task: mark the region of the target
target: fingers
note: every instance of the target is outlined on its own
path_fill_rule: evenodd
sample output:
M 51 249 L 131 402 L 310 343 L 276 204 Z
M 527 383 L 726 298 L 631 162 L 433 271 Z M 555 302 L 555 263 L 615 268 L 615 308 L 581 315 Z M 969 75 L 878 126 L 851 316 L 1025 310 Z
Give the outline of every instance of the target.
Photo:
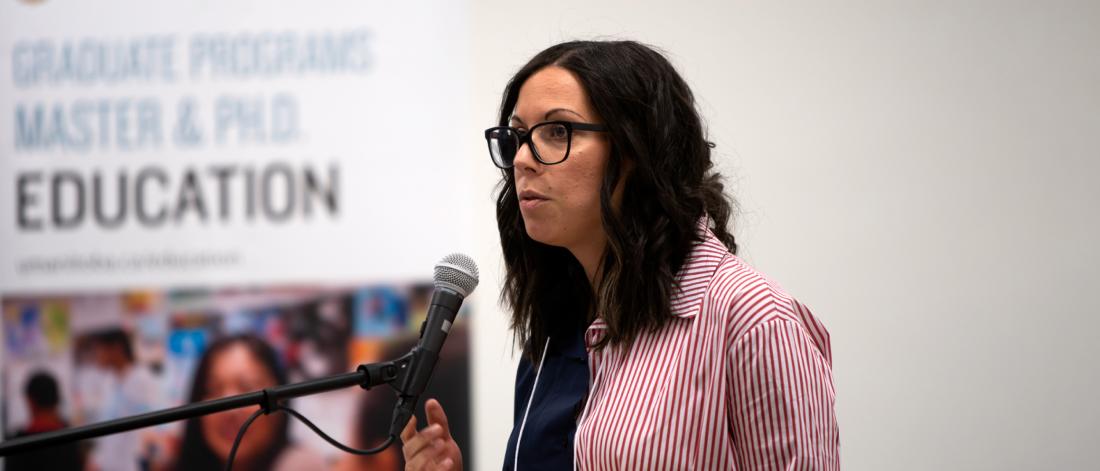
M 445 447 L 441 442 L 437 441 L 433 446 L 411 457 L 406 457 L 406 471 L 413 470 L 436 470 L 441 469 L 446 470 L 455 468 L 453 459 L 445 455 Z
M 402 431 L 401 436 L 403 444 L 402 450 L 406 460 L 406 470 L 439 469 L 447 470 L 452 469 L 460 469 L 459 452 L 450 435 L 449 423 L 443 408 L 436 399 L 430 399 L 424 403 L 429 426 L 419 431 L 416 430 L 417 421 L 415 417 L 411 418 Z
M 450 433 L 448 420 L 441 405 L 436 399 L 432 398 L 427 400 L 425 404 L 425 408 L 427 419 L 430 424 L 439 424 L 442 428 L 445 434 L 449 437 Z
M 416 432 L 416 417 L 417 416 L 413 415 L 408 422 L 400 434 L 401 442 L 407 442 L 412 439 Z
M 423 431 L 403 447 L 406 461 L 406 470 L 447 469 L 454 467 L 454 459 L 448 456 L 448 447 L 445 441 L 440 438 L 430 439 L 423 435 Z M 437 424 L 428 428 L 433 428 L 436 434 L 442 435 L 441 429 Z
M 404 444 L 403 449 L 406 456 L 413 456 L 421 452 L 434 445 L 441 445 L 445 439 L 442 429 L 439 425 L 432 425 L 416 433 L 407 440 L 403 440 Z

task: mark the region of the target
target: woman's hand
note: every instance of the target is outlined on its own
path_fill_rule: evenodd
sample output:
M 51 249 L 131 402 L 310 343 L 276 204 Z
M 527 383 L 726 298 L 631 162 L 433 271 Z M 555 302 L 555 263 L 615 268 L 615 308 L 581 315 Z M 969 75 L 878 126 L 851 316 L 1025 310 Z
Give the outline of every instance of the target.
M 425 404 L 425 409 L 429 425 L 420 431 L 416 431 L 416 416 L 412 417 L 401 433 L 402 447 L 406 464 L 406 470 L 450 470 L 459 471 L 463 469 L 461 451 L 451 435 L 446 415 L 438 401 L 434 399 L 428 399 Z

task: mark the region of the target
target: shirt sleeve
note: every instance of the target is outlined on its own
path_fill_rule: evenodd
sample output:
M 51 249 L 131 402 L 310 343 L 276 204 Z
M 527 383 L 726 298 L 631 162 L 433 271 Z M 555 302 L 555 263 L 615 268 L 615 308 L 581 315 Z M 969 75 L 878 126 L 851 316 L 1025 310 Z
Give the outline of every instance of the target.
M 754 327 L 732 342 L 727 355 L 727 399 L 735 456 L 739 470 L 785 470 L 790 469 L 839 470 L 839 435 L 834 406 L 835 394 L 830 363 L 798 323 L 784 319 L 773 319 Z

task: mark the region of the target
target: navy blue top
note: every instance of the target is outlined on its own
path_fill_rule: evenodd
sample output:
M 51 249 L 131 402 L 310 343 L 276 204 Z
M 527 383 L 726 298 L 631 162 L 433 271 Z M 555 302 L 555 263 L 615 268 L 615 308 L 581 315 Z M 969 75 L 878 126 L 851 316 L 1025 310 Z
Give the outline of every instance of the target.
M 588 386 L 587 354 L 584 343 L 584 330 L 580 329 L 572 335 L 552 337 L 540 373 L 537 365 L 524 358 L 520 360 L 516 378 L 514 416 L 514 425 L 509 439 L 502 470 L 512 471 L 516 461 L 516 442 L 522 426 L 523 431 L 518 458 L 520 471 L 539 470 L 560 470 L 573 468 L 573 443 L 577 422 L 583 408 Z M 524 417 L 535 381 L 538 373 L 538 382 L 524 426 Z

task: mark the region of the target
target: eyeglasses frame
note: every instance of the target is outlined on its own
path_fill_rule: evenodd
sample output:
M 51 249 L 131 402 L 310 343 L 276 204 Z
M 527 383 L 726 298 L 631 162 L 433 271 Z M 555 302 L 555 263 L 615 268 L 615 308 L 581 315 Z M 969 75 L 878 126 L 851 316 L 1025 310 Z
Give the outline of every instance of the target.
M 511 126 L 499 126 L 486 129 L 484 135 L 490 150 L 490 157 L 496 167 L 506 170 L 514 167 L 514 156 L 512 166 L 504 167 L 498 165 L 496 160 L 493 156 L 491 133 L 495 131 L 507 130 L 519 136 L 519 142 L 516 148 L 516 155 L 526 143 L 536 160 L 543 165 L 554 165 L 559 164 L 567 160 L 570 154 L 574 130 L 598 132 L 607 132 L 611 130 L 607 126 L 602 124 L 575 122 L 559 120 L 538 123 L 525 132 Z M 531 137 L 536 129 L 546 125 L 563 125 L 568 132 L 566 150 L 562 159 L 552 163 L 544 161 L 533 142 Z

